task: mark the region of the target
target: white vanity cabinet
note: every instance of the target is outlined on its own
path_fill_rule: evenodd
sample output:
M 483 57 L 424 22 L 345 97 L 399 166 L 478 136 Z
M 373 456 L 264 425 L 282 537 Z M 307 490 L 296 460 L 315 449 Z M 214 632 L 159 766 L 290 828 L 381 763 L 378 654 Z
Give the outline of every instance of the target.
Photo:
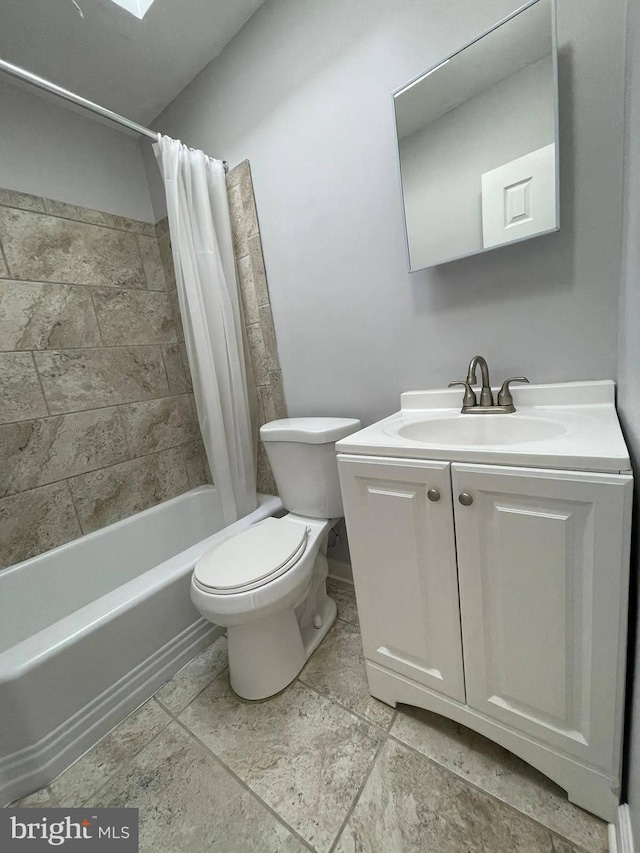
M 626 648 L 629 545 L 632 475 L 356 455 L 341 452 L 338 459 L 363 642 L 371 694 L 392 705 L 403 702 L 427 708 L 473 728 L 524 758 L 566 789 L 571 800 L 610 821 L 615 819 L 619 792 Z
M 354 571 L 358 573 L 357 587 L 358 607 L 366 658 L 461 702 L 465 700 L 450 469 L 446 462 L 369 459 L 338 457 L 343 498 L 348 514 L 349 539 Z

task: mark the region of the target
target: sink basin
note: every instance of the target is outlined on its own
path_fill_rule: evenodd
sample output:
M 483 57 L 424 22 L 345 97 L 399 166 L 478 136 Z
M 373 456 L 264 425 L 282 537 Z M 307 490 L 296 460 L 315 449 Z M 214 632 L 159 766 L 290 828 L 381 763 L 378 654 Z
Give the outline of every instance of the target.
M 560 423 L 540 418 L 532 418 L 524 416 L 499 414 L 497 415 L 461 415 L 449 418 L 428 419 L 402 425 L 393 432 L 399 437 L 414 441 L 436 444 L 476 446 L 496 446 L 513 445 L 546 440 L 564 435 L 568 430 Z
M 516 412 L 508 414 L 461 414 L 462 396 L 458 387 L 402 393 L 400 411 L 339 441 L 336 446 L 338 453 L 374 457 L 388 457 L 457 463 L 497 465 L 610 473 L 617 473 L 630 470 L 630 460 L 615 410 L 615 386 L 610 380 L 517 386 L 512 390 Z M 499 389 L 493 388 L 494 398 Z

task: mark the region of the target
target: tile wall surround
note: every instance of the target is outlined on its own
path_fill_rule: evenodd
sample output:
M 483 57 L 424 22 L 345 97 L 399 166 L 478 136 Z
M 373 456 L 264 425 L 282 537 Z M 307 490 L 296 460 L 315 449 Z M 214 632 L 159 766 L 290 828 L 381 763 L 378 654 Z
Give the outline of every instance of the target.
M 288 417 L 283 388 L 283 384 L 262 249 L 256 206 L 249 161 L 244 160 L 227 174 L 227 186 L 235 255 L 244 317 L 247 346 L 258 398 L 258 426 L 276 419 Z M 258 491 L 269 494 L 278 494 L 263 444 L 258 441 L 257 469 Z
M 0 569 L 59 545 L 212 480 L 199 431 L 181 323 L 166 219 L 155 225 L 0 188 Z M 230 175 L 230 197 L 235 245 L 248 247 L 242 256 L 242 285 L 251 357 L 257 379 L 261 422 L 285 411 L 274 335 L 265 346 L 262 319 L 271 317 L 248 165 L 244 163 Z M 261 486 L 269 490 L 262 453 Z M 250 287 L 256 295 L 254 302 L 247 299 Z M 254 249 L 250 260 L 248 250 L 249 239 Z

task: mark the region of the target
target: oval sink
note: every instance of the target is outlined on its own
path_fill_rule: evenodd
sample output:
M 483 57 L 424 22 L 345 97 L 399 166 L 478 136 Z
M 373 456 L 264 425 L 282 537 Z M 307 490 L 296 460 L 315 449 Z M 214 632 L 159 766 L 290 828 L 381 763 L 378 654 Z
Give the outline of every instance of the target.
M 395 432 L 397 436 L 418 442 L 450 445 L 487 446 L 514 445 L 529 442 L 535 442 L 560 436 L 566 433 L 566 429 L 562 424 L 544 419 L 521 417 L 510 415 L 475 415 L 460 415 L 454 418 L 429 419 L 400 426 Z

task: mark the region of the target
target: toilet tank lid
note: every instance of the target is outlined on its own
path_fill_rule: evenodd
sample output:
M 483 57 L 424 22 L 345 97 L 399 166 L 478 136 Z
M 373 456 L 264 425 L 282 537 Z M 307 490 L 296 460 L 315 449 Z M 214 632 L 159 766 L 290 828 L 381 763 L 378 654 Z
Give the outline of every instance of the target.
M 333 443 L 359 430 L 361 426 L 359 419 L 347 418 L 323 417 L 303 417 L 276 420 L 265 424 L 260 428 L 260 437 L 264 442 L 275 441 L 286 441 L 312 444 Z

